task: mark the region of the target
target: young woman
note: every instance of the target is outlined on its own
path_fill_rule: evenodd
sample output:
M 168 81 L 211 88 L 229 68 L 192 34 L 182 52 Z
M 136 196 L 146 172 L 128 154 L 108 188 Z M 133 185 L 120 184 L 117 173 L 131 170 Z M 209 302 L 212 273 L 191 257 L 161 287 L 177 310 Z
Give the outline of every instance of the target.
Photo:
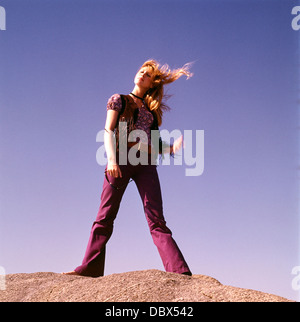
M 128 95 L 115 94 L 108 101 L 104 140 L 108 161 L 106 168 L 100 207 L 97 217 L 93 225 L 86 251 L 82 264 L 73 271 L 65 274 L 70 274 L 97 277 L 104 275 L 105 252 L 106 244 L 111 236 L 113 229 L 113 224 L 120 206 L 121 199 L 130 180 L 135 182 L 142 200 L 146 217 L 154 243 L 157 247 L 166 271 L 182 274 L 191 275 L 191 272 L 180 250 L 172 237 L 172 233 L 167 226 L 163 214 L 161 191 L 156 166 L 151 160 L 151 154 L 153 155 L 154 148 L 151 144 L 151 130 L 156 129 L 161 125 L 163 113 L 168 108 L 163 101 L 165 85 L 173 82 L 183 75 L 191 76 L 188 63 L 179 69 L 170 70 L 167 64 L 162 66 L 154 60 L 148 60 L 142 66 L 137 73 L 134 80 L 135 85 L 133 91 Z M 147 164 L 132 164 L 132 162 L 119 162 L 121 155 L 120 149 L 121 135 L 118 130 L 118 125 L 121 120 L 126 122 L 128 131 L 137 130 L 143 130 L 147 135 L 147 139 L 141 137 L 139 144 L 127 142 L 127 149 L 137 147 L 136 153 L 146 153 L 149 161 Z M 182 136 L 166 149 L 160 145 L 159 152 L 176 153 L 182 144 Z M 117 154 L 114 143 L 114 133 L 117 140 Z

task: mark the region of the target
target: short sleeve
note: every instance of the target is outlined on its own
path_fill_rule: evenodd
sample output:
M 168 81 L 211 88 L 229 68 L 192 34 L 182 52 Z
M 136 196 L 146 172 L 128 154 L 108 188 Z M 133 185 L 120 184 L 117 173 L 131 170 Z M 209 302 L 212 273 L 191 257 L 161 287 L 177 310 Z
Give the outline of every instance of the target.
M 119 112 L 121 111 L 122 107 L 122 100 L 120 94 L 113 94 L 109 99 L 107 103 L 107 110 L 113 110 Z

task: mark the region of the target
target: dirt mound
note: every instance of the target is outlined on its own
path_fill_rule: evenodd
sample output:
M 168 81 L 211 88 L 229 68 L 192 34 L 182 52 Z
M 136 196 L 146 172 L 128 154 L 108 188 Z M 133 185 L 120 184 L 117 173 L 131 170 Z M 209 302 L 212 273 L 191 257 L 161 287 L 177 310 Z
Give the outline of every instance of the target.
M 218 281 L 211 277 L 203 275 L 193 275 L 192 277 L 173 273 L 168 273 L 157 270 L 144 270 L 110 275 L 98 278 L 64 275 L 47 272 L 26 274 L 25 273 L 6 275 L 6 289 L 0 292 L 0 302 L 117 302 L 288 302 L 289 300 L 278 296 L 253 290 L 245 289 L 223 285 Z

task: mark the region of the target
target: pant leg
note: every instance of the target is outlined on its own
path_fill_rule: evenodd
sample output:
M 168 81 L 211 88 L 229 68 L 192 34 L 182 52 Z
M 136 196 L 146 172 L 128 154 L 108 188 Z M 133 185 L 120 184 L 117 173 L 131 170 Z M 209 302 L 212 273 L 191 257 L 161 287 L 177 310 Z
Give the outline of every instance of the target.
M 118 178 L 118 179 L 108 176 L 110 182 L 117 187 L 123 187 L 119 190 L 114 189 L 104 177 L 103 190 L 101 196 L 101 202 L 96 220 L 93 224 L 89 240 L 84 258 L 81 266 L 79 266 L 74 270 L 79 274 L 85 276 L 98 277 L 104 275 L 105 253 L 105 246 L 112 234 L 114 221 L 118 212 L 121 200 L 130 178 L 127 166 L 120 166 L 122 173 L 122 178 Z
M 163 209 L 161 191 L 159 180 L 156 168 L 156 166 L 150 165 L 145 166 L 140 166 L 139 170 L 133 178 L 138 188 L 143 204 L 146 217 L 154 243 L 157 247 L 166 271 L 169 272 L 180 273 L 180 274 L 184 273 L 191 274 L 190 270 L 178 246 L 172 236 L 171 230 L 166 226 L 166 222 L 163 215 Z

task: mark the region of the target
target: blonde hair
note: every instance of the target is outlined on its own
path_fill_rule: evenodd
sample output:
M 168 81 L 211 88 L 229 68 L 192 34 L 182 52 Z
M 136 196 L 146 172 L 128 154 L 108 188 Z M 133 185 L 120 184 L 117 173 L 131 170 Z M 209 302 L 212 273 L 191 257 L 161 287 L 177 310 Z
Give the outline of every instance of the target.
M 155 112 L 157 119 L 158 125 L 160 126 L 162 122 L 162 117 L 164 112 L 170 109 L 163 100 L 164 96 L 166 99 L 166 95 L 164 93 L 164 85 L 172 83 L 183 75 L 187 76 L 187 79 L 193 75 L 189 70 L 191 63 L 186 64 L 182 67 L 177 69 L 171 70 L 167 64 L 164 64 L 162 67 L 156 60 L 150 59 L 143 63 L 140 69 L 145 67 L 149 67 L 152 69 L 153 81 L 152 86 L 146 93 L 144 99 L 147 105 L 151 111 Z

